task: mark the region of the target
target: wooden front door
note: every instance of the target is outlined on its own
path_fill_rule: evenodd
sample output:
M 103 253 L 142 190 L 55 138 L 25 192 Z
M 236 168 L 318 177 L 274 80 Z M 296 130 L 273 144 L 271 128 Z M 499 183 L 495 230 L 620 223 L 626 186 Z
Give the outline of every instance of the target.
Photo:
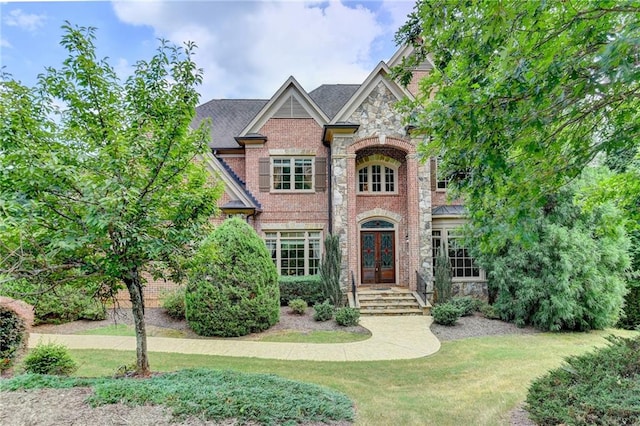
M 395 231 L 361 231 L 361 275 L 363 284 L 388 283 L 395 283 Z

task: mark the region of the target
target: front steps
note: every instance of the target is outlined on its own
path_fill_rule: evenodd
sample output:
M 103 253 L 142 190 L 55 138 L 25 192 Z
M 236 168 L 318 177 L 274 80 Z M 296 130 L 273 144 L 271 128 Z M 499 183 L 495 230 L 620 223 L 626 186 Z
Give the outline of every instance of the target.
M 383 288 L 367 287 L 359 287 L 356 292 L 355 301 L 351 296 L 350 301 L 353 300 L 355 307 L 359 308 L 361 315 L 429 315 L 431 306 L 428 302 L 425 305 L 420 299 L 416 293 L 406 288 L 396 287 Z

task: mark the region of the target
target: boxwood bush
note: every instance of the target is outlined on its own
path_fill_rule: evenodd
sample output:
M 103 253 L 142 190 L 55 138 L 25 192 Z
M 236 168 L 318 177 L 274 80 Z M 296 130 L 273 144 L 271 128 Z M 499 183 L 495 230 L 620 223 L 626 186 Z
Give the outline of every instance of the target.
M 440 325 L 453 326 L 457 321 L 460 317 L 462 312 L 460 308 L 452 303 L 449 302 L 445 303 L 436 304 L 431 310 L 431 314 L 435 323 Z
M 317 303 L 313 306 L 314 310 L 314 320 L 323 322 L 332 319 L 334 314 L 335 308 L 327 299 L 322 303 Z
M 177 320 L 181 320 L 185 319 L 185 289 L 183 286 L 172 291 L 167 292 L 161 295 L 161 305 L 169 317 Z
M 640 405 L 637 400 L 640 393 L 640 336 L 633 338 L 624 338 L 609 336 L 611 345 L 584 355 L 567 358 L 565 365 L 536 380 L 531 384 L 526 401 L 530 417 L 538 425 L 584 425 L 588 424 L 607 425 L 640 425 Z
M 335 312 L 335 319 L 338 324 L 342 326 L 354 326 L 358 324 L 360 316 L 360 313 L 358 309 L 349 307 L 338 308 Z
M 225 221 L 204 241 L 188 267 L 188 282 L 185 295 L 185 316 L 190 327 L 199 335 L 229 337 L 240 336 L 265 330 L 277 322 L 280 314 L 279 303 L 280 299 L 277 272 L 270 255 L 264 243 L 250 226 L 239 218 L 234 218 Z
M 30 351 L 23 361 L 24 368 L 27 373 L 53 375 L 68 376 L 74 373 L 78 367 L 77 363 L 72 359 L 67 348 L 63 345 L 52 343 L 39 343 L 35 348 Z
M 313 305 L 324 301 L 324 297 L 322 291 L 320 279 L 320 275 L 313 275 L 311 276 L 283 276 L 279 277 L 280 297 L 280 302 L 281 306 L 287 306 L 290 300 L 295 299 L 302 299 L 309 305 Z

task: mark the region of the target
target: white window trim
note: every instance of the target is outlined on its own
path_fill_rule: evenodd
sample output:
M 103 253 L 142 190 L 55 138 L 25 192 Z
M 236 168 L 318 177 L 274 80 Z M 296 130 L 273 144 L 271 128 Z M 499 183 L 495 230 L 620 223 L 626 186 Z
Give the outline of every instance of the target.
M 455 230 L 461 227 L 465 223 L 461 221 L 453 221 L 448 223 L 439 223 L 433 226 L 432 231 L 440 231 L 440 236 L 441 244 L 443 244 L 445 249 L 448 254 L 449 240 L 448 231 Z M 483 268 L 478 267 L 479 271 L 479 275 L 470 277 L 452 277 L 452 282 L 482 282 L 486 281 L 486 273 Z M 474 259 L 472 256 L 468 256 L 473 260 Z M 432 236 L 432 243 L 433 245 L 433 234 Z M 436 255 L 434 252 L 432 257 Z M 435 248 L 432 245 L 432 250 Z M 466 251 L 469 249 L 465 247 Z
M 293 156 L 270 156 L 270 193 L 283 193 L 287 194 L 294 193 L 316 193 L 315 184 L 315 156 L 307 155 L 297 155 Z M 274 160 L 290 160 L 291 178 L 291 189 L 275 189 L 274 172 Z M 295 160 L 304 160 L 311 159 L 311 189 L 295 189 Z
M 356 172 L 356 190 L 358 195 L 371 195 L 375 196 L 394 195 L 398 195 L 399 177 L 398 165 L 389 162 L 381 161 L 365 162 L 358 166 Z M 386 178 L 385 167 L 391 169 L 394 175 L 394 191 L 387 191 L 383 190 L 378 192 L 372 190 L 372 175 L 370 167 L 378 165 L 381 166 L 381 188 L 386 189 Z M 367 185 L 368 189 L 365 191 L 360 191 L 360 170 L 365 168 L 368 168 L 367 175 Z
M 436 173 L 435 174 L 436 178 L 436 182 L 435 189 L 436 187 L 436 192 L 440 192 L 442 193 L 447 192 L 449 180 L 447 179 L 440 179 L 439 174 L 439 164 L 441 160 L 439 157 L 436 157 L 435 165 L 436 169 Z M 444 181 L 444 188 L 440 188 L 440 183 Z
M 282 263 L 281 250 L 281 241 L 289 238 L 282 238 L 281 235 L 284 232 L 297 232 L 304 233 L 304 275 L 318 275 L 320 265 L 318 265 L 318 273 L 314 274 L 310 274 L 310 264 L 308 255 L 310 247 L 310 233 L 318 233 L 319 249 L 319 262 L 322 262 L 323 250 L 323 233 L 321 229 L 310 229 L 288 228 L 282 228 L 280 229 L 269 229 L 264 231 L 264 237 L 265 245 L 268 237 L 267 234 L 276 234 L 275 240 L 276 246 L 276 255 L 275 264 L 279 275 L 281 275 L 281 267 Z

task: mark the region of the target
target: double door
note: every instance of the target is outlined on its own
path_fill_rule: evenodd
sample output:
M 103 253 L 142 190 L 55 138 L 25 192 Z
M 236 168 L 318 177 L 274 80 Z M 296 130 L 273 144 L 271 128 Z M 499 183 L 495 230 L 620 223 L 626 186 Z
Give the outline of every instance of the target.
M 395 231 L 361 231 L 361 275 L 363 284 L 391 283 L 395 283 Z

